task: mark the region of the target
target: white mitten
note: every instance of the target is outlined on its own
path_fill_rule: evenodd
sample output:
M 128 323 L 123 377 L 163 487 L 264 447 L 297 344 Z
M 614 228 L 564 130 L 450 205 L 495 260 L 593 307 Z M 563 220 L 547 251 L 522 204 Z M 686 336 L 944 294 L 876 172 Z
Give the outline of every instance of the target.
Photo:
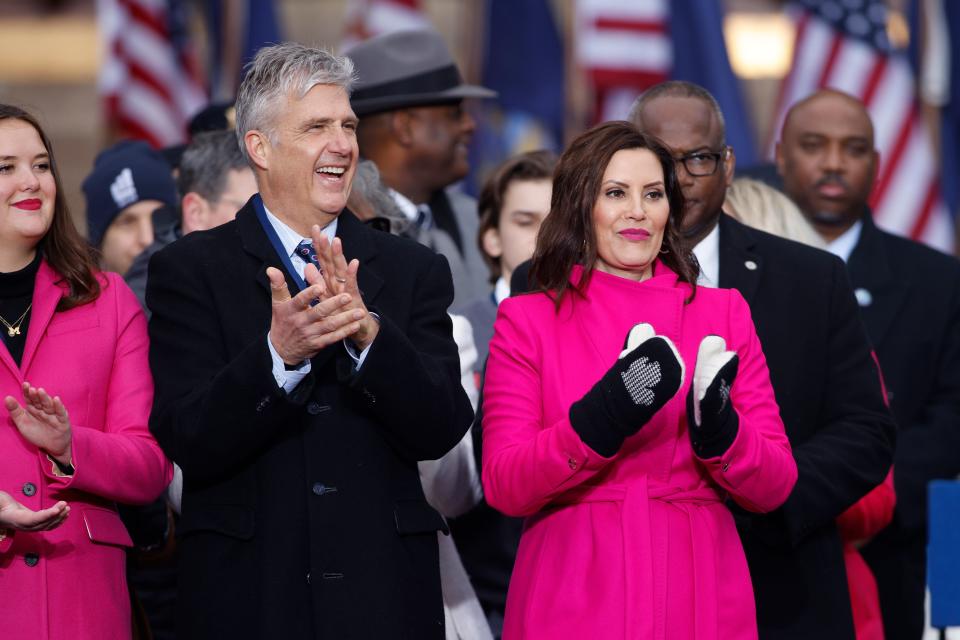
M 721 455 L 731 445 L 738 431 L 738 417 L 731 404 L 730 394 L 733 383 L 738 371 L 739 358 L 736 353 L 727 350 L 725 341 L 721 336 L 710 335 L 703 338 L 700 344 L 692 383 L 688 399 L 688 422 L 691 440 L 696 454 L 703 458 Z

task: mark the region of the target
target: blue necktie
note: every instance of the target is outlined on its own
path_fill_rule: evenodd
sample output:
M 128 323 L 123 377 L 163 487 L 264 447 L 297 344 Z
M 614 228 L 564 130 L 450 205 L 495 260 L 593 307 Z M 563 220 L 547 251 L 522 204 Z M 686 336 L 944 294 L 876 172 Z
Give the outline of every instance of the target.
M 297 247 L 295 250 L 296 255 L 302 259 L 305 264 L 313 263 L 319 270 L 321 270 L 316 253 L 311 240 L 303 240 Z

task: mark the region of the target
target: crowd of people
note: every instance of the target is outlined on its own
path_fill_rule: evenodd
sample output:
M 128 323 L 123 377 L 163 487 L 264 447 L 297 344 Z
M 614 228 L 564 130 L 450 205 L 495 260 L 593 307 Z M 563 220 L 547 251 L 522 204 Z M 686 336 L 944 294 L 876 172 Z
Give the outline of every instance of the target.
M 83 184 L 88 235 L 78 233 L 67 207 L 52 144 L 35 115 L 0 104 L 0 382 L 7 416 L 0 437 L 0 636 L 13 639 L 388 638 L 474 640 L 500 638 L 921 640 L 924 628 L 928 482 L 960 475 L 960 262 L 875 226 L 867 203 L 879 165 L 871 119 L 861 102 L 836 90 L 821 90 L 791 106 L 776 144 L 776 180 L 739 177 L 720 107 L 706 89 L 680 80 L 654 85 L 636 100 L 626 120 L 601 123 L 572 140 L 559 157 L 543 149 L 511 157 L 490 173 L 476 201 L 457 187 L 469 172 L 468 147 L 476 124 L 465 101 L 496 98 L 494 91 L 465 83 L 440 34 L 425 30 L 393 32 L 358 44 L 343 56 L 289 42 L 262 48 L 249 65 L 234 105 L 213 105 L 194 119 L 188 146 L 161 151 L 125 140 L 101 151 Z

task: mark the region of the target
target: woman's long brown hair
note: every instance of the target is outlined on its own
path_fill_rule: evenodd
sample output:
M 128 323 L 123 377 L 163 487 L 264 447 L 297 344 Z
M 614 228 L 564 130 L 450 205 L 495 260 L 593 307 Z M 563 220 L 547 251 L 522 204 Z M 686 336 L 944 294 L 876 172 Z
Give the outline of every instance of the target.
M 663 170 L 665 189 L 670 211 L 663 239 L 663 250 L 659 256 L 660 261 L 676 273 L 680 282 L 688 283 L 692 289 L 688 302 L 695 296 L 699 266 L 680 233 L 684 207 L 683 196 L 677 179 L 672 156 L 658 140 L 641 132 L 628 122 L 614 121 L 601 124 L 582 134 L 572 142 L 561 157 L 554 174 L 551 210 L 539 232 L 530 275 L 535 288 L 553 297 L 557 308 L 570 285 L 570 276 L 574 265 L 579 264 L 584 268 L 583 274 L 573 291 L 583 294 L 599 256 L 593 222 L 593 210 L 600 193 L 604 173 L 615 152 L 630 149 L 648 149 L 657 157 Z
M 64 311 L 93 301 L 100 295 L 101 285 L 96 276 L 98 270 L 94 251 L 76 229 L 66 203 L 60 175 L 51 143 L 37 119 L 27 112 L 12 105 L 0 104 L 0 121 L 11 119 L 20 120 L 32 126 L 37 132 L 48 154 L 56 190 L 51 226 L 39 244 L 46 260 L 61 278 L 60 282 L 68 285 L 68 293 L 61 298 L 57 310 Z

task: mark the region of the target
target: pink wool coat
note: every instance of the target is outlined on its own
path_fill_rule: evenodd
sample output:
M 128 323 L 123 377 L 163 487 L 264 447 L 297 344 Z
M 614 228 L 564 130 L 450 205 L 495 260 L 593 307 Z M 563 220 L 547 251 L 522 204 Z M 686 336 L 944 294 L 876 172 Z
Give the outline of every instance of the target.
M 144 315 L 134 295 L 116 274 L 103 274 L 100 282 L 105 285 L 97 301 L 63 312 L 54 311 L 63 291 L 56 283 L 57 275 L 44 260 L 38 271 L 24 354 L 18 369 L 5 347 L 0 345 L 0 397 L 10 395 L 23 402 L 20 384 L 25 380 L 62 398 L 72 423 L 72 456 L 76 474 L 70 478 L 56 477 L 48 457 L 21 436 L 4 408 L 0 410 L 0 488 L 31 509 L 47 508 L 62 499 L 72 507 L 68 518 L 58 529 L 40 533 L 10 532 L 0 546 L 0 636 L 6 640 L 109 640 L 130 637 L 129 597 L 125 579 L 125 548 L 132 542 L 117 514 L 115 502 L 146 503 L 160 494 L 172 478 L 172 468 L 148 430 L 147 422 L 154 392 L 147 357 L 148 342 Z
M 482 481 L 488 503 L 507 514 L 527 517 L 509 589 L 504 639 L 748 640 L 757 638 L 754 600 L 749 573 L 732 516 L 724 502 L 728 496 L 750 511 L 771 511 L 784 502 L 798 477 L 747 304 L 735 290 L 699 288 L 693 303 L 684 304 L 690 289 L 659 263 L 654 276 L 642 283 L 595 271 L 584 299 L 569 291 L 558 314 L 546 294 L 533 294 L 505 300 L 500 307 L 485 375 Z M 644 321 L 675 343 L 686 366 L 681 390 L 611 458 L 603 458 L 586 446 L 569 424 L 568 409 L 598 381 L 618 357 L 630 327 Z M 723 456 L 702 461 L 692 452 L 684 408 L 701 339 L 710 333 L 722 336 L 741 359 L 731 396 L 741 424 L 735 442 Z M 580 269 L 576 267 L 572 280 L 579 281 Z

